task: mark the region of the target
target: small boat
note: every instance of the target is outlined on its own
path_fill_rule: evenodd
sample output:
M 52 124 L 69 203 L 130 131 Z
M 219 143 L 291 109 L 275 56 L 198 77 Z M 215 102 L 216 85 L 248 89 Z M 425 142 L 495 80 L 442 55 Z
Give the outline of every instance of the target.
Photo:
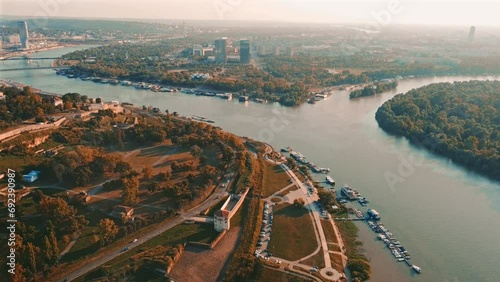
M 412 265 L 412 269 L 419 274 L 420 274 L 422 270 L 421 269 L 421 268 L 415 265 Z
M 364 216 L 361 210 L 356 210 L 356 216 L 361 219 L 361 218 L 365 217 Z
M 335 181 L 329 176 L 326 176 L 326 182 L 331 185 L 335 185 Z
M 400 262 L 404 261 L 406 259 L 402 258 L 398 258 L 397 261 Z

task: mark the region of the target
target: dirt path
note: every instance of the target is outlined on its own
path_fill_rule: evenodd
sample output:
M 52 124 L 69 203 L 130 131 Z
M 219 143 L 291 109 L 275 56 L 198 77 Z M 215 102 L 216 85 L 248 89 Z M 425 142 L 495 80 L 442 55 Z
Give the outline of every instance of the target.
M 235 250 L 239 232 L 240 232 L 241 227 L 232 228 L 213 250 L 209 250 L 195 247 L 188 246 L 180 260 L 170 273 L 170 277 L 175 281 L 182 282 L 215 282 L 226 262 L 229 256 Z

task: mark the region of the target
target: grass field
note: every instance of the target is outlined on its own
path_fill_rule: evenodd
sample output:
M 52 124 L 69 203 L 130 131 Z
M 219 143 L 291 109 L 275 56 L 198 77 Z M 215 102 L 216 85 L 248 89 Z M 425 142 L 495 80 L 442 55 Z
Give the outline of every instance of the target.
M 293 191 L 299 190 L 300 189 L 296 186 L 293 186 L 289 188 L 282 192 L 277 195 L 281 196 L 285 196 L 289 193 Z
M 265 267 L 262 271 L 259 281 L 274 282 L 303 282 L 312 281 L 311 279 L 307 279 L 293 275 L 276 270 L 275 270 Z
M 262 189 L 264 197 L 268 197 L 283 188 L 290 184 L 289 177 L 283 169 L 278 165 L 274 165 L 266 164 L 264 168 L 264 180 L 263 189 Z
M 332 265 L 332 267 L 340 272 L 344 272 L 345 271 L 342 264 L 342 259 L 340 254 L 334 253 L 329 253 Z
M 273 230 L 268 248 L 270 252 L 279 257 L 289 260 L 297 260 L 312 253 L 318 247 L 315 235 L 312 222 L 307 210 L 303 208 L 298 209 L 288 204 L 276 205 L 274 211 Z
M 190 241 L 201 242 L 205 242 L 214 235 L 213 225 L 195 224 L 182 224 L 176 226 L 165 232 L 155 237 L 138 247 L 132 249 L 128 252 L 119 256 L 105 264 L 103 267 L 110 271 L 117 270 L 127 265 L 129 262 L 128 258 L 136 254 L 159 245 L 165 245 L 163 246 L 173 245 Z M 96 274 L 100 270 L 96 270 L 91 272 L 84 277 L 77 281 L 85 281 L 96 278 Z
M 330 222 L 331 221 L 322 220 L 320 221 L 325 235 L 327 242 L 336 243 L 338 243 L 338 240 L 333 228 L 333 227 Z
M 300 262 L 306 265 L 315 266 L 320 268 L 320 269 L 325 267 L 323 252 L 321 248 L 320 251 L 318 253 L 311 257 L 306 260 Z

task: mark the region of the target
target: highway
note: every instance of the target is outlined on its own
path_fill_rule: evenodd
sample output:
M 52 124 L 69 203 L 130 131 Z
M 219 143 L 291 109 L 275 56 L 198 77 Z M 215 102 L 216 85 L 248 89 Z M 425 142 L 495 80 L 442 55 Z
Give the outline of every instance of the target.
M 129 251 L 133 248 L 137 247 L 158 235 L 182 223 L 185 219 L 196 215 L 214 205 L 219 201 L 219 198 L 226 194 L 226 190 L 230 185 L 234 179 L 234 174 L 230 173 L 230 184 L 226 186 L 226 189 L 223 189 L 219 186 L 215 188 L 215 192 L 201 204 L 183 213 L 179 216 L 162 224 L 157 228 L 140 237 L 137 238 L 137 242 L 132 243 L 118 247 L 110 254 L 100 257 L 88 263 L 81 268 L 70 273 L 58 275 L 56 276 L 61 277 L 59 281 L 71 281 L 89 272 L 98 267 L 123 254 Z M 220 183 L 226 183 L 223 179 Z M 130 249 L 125 250 L 126 246 Z

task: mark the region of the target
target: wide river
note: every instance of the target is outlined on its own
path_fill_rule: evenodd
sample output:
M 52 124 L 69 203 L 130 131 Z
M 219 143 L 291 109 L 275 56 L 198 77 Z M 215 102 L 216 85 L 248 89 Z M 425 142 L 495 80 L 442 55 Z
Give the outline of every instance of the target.
M 101 84 L 58 76 L 51 70 L 1 72 L 1 77 L 55 93 L 77 92 L 84 95 L 140 105 L 151 105 L 164 110 L 177 111 L 183 115 L 200 115 L 216 121 L 216 125 L 242 136 L 246 136 L 268 142 L 276 148 L 291 146 L 317 165 L 330 168 L 338 187 L 345 183 L 361 192 L 370 202 L 369 207 L 377 210 L 381 214 L 383 223 L 401 242 L 412 256 L 411 262 L 423 268 L 422 274 L 416 275 L 404 263 L 396 261 L 382 242 L 375 239 L 375 234 L 364 223 L 359 223 L 360 236 L 373 267 L 373 281 L 499 281 L 500 273 L 500 185 L 468 171 L 444 158 L 438 157 L 409 143 L 406 139 L 390 136 L 380 129 L 374 117 L 377 108 L 396 94 L 436 82 L 448 82 L 475 79 L 500 79 L 499 77 L 440 77 L 400 80 L 397 91 L 351 101 L 346 91 L 338 91 L 325 100 L 313 105 L 307 104 L 294 108 L 286 108 L 276 104 L 242 103 L 179 93 L 154 93 L 129 87 Z M 52 50 L 34 54 L 33 57 L 56 57 L 82 47 Z M 31 67 L 37 62 L 15 61 L 0 62 L 0 69 L 23 67 Z M 323 180 L 324 175 L 318 175 L 318 180 Z M 38 62 L 45 65 L 51 62 Z

